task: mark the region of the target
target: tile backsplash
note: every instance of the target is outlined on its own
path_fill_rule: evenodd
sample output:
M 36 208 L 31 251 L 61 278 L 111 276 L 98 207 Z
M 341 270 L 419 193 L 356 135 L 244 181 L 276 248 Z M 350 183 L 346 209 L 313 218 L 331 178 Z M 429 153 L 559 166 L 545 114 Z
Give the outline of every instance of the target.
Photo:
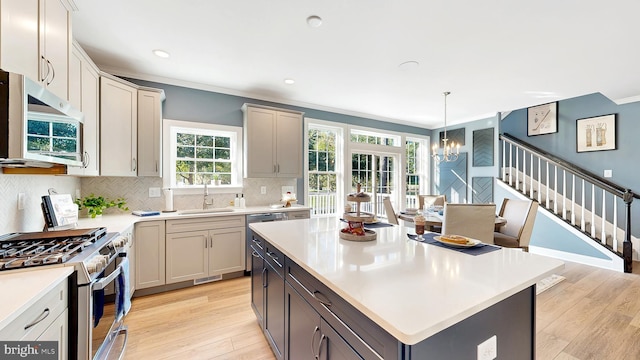
M 90 177 L 82 178 L 70 176 L 36 175 L 6 175 L 0 173 L 0 192 L 2 200 L 0 202 L 0 235 L 12 232 L 23 231 L 41 231 L 44 225 L 44 221 L 41 210 L 41 196 L 48 194 L 48 189 L 53 188 L 60 194 L 69 193 L 74 199 L 78 189 L 83 197 L 90 194 L 101 195 L 108 198 L 124 197 L 130 210 L 144 209 L 163 210 L 165 204 L 164 193 L 159 197 L 149 198 L 149 187 L 162 188 L 162 179 L 154 177 Z M 287 179 L 254 178 L 243 180 L 243 190 L 246 206 L 257 206 L 277 203 L 280 199 L 283 186 L 292 186 L 295 193 L 296 187 L 296 179 Z M 174 195 L 174 209 L 188 209 L 202 207 L 202 195 Z M 213 207 L 223 207 L 228 206 L 235 196 L 234 194 L 213 194 Z M 24 193 L 24 210 L 18 210 L 18 197 L 20 193 Z M 117 213 L 118 209 L 108 209 L 104 214 Z M 261 194 L 262 186 L 266 187 L 266 194 Z
M 163 210 L 165 204 L 164 191 L 161 197 L 149 198 L 149 187 L 162 188 L 162 179 L 154 177 L 92 177 L 81 179 L 82 197 L 92 193 L 110 198 L 122 197 L 126 199 L 129 210 L 136 210 L 140 209 Z M 246 206 L 256 206 L 273 204 L 280 200 L 282 192 L 282 186 L 291 186 L 296 190 L 296 179 L 288 179 L 252 178 L 243 180 L 243 190 Z M 201 194 L 196 195 L 174 195 L 174 209 L 189 209 L 201 207 L 203 198 Z M 213 194 L 213 207 L 226 207 L 234 198 L 236 194 Z M 267 188 L 266 194 L 262 195 L 260 189 L 263 185 Z M 106 213 L 110 211 L 119 211 L 115 209 L 109 209 Z
M 0 207 L 0 235 L 7 233 L 21 231 L 43 231 L 44 221 L 41 209 L 41 196 L 48 194 L 48 189 L 53 188 L 59 193 L 70 193 L 74 198 L 76 189 L 80 189 L 80 178 L 68 176 L 40 175 L 6 175 L 0 173 L 0 192 L 1 196 Z M 20 193 L 24 193 L 24 209 L 18 211 L 18 197 Z

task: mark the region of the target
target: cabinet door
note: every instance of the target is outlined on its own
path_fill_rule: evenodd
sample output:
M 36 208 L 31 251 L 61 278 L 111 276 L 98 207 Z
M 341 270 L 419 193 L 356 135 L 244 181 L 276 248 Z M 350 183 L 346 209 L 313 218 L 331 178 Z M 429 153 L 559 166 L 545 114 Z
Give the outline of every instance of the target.
M 286 309 L 286 335 L 287 333 L 285 355 L 285 359 L 316 360 L 318 354 L 321 336 L 320 327 L 320 316 L 288 283 L 286 286 L 286 299 L 285 303 Z
M 263 320 L 265 333 L 274 350 L 274 353 L 278 359 L 283 359 L 284 355 L 284 339 L 285 335 L 284 331 L 285 315 L 285 304 L 284 279 L 265 261 L 266 270 L 265 275 L 266 280 L 265 293 L 265 311 Z
M 0 68 L 4 70 L 23 74 L 34 81 L 39 81 L 39 37 L 38 28 L 39 0 L 16 0 L 12 1 L 0 1 Z
M 69 359 L 68 352 L 68 334 L 69 330 L 68 325 L 68 311 L 66 308 L 56 319 L 37 339 L 39 341 L 58 341 L 58 347 L 57 358 L 60 360 L 64 360 Z
M 166 261 L 166 273 L 167 283 L 173 283 L 200 278 L 208 277 L 208 252 L 210 245 L 210 236 L 208 231 L 190 231 L 192 232 L 175 233 L 166 235 L 167 250 Z
M 102 76 L 100 80 L 101 95 L 100 108 L 100 152 L 101 176 L 137 176 L 137 90 L 131 86 Z
M 245 267 L 245 227 L 237 228 L 210 230 L 211 242 L 209 250 L 209 276 L 220 275 L 227 273 L 238 271 L 244 271 Z
M 84 114 L 84 118 L 82 134 L 83 144 L 83 167 L 68 167 L 67 172 L 71 175 L 76 175 L 95 176 L 99 175 L 99 160 L 98 156 L 99 152 L 99 125 L 98 121 L 99 109 L 99 74 L 97 68 L 79 47 L 79 44 L 74 44 L 72 53 L 69 64 L 69 99 L 70 103 Z
M 40 79 L 47 88 L 62 99 L 68 99 L 68 64 L 71 48 L 70 23 L 70 15 L 62 0 L 42 0 L 40 3 L 41 8 L 40 25 L 40 36 L 41 40 L 40 51 L 41 68 Z
M 284 112 L 277 112 L 276 140 L 277 167 L 277 177 L 293 178 L 302 177 L 302 116 L 299 114 Z
M 162 124 L 161 99 L 161 93 L 157 91 L 139 89 L 138 94 L 138 176 L 160 176 L 161 172 L 161 163 L 160 159 L 161 149 L 161 128 Z
M 363 359 L 334 329 L 322 318 L 320 328 L 322 335 L 319 347 L 319 359 L 328 360 L 346 360 Z
M 165 221 L 146 221 L 135 224 L 135 229 L 134 240 L 136 248 L 135 257 L 136 290 L 165 284 Z
M 265 280 L 264 278 L 266 270 L 263 258 L 260 255 L 253 247 L 251 250 L 252 254 L 251 259 L 252 264 L 251 269 L 251 302 L 259 324 L 263 328 L 264 302 L 264 289 Z
M 262 108 L 247 107 L 245 115 L 245 124 L 244 131 L 246 132 L 245 143 L 245 175 L 248 177 L 275 177 L 276 163 L 275 135 L 276 111 Z
M 92 63 L 87 63 L 85 60 L 82 67 L 82 104 L 81 108 L 84 115 L 83 135 L 84 165 L 84 176 L 98 176 L 100 168 L 99 155 L 100 138 L 99 121 L 99 73 Z

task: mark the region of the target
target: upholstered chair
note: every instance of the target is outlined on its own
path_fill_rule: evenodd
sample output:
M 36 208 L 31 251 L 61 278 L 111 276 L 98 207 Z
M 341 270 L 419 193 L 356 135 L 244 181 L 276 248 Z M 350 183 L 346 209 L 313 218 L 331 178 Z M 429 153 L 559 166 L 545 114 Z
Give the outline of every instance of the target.
M 465 236 L 482 241 L 484 243 L 493 244 L 494 240 L 493 236 L 495 223 L 496 209 L 495 204 L 457 204 L 445 203 L 444 208 L 443 219 L 442 234 L 459 235 Z
M 533 227 L 537 213 L 538 204 L 536 201 L 528 200 L 510 199 L 504 198 L 499 215 L 507 220 L 506 224 L 500 227 L 494 233 L 494 240 L 495 244 L 505 247 L 517 248 L 521 248 L 528 252 L 529 245 Z
M 388 223 L 393 224 L 399 224 L 396 212 L 394 210 L 391 201 L 389 197 L 384 197 L 383 202 L 387 218 Z
M 444 206 L 444 205 L 446 201 L 446 195 L 418 195 L 419 205 L 419 209 L 423 210 L 425 205 L 428 206 L 432 205 L 437 206 Z

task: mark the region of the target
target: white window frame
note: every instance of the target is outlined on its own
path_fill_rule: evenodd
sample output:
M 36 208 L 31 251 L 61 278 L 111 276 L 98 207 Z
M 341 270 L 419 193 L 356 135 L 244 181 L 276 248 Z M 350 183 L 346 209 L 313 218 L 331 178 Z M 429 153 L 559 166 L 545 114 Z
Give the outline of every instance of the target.
M 337 214 L 342 214 L 342 210 L 346 202 L 346 196 L 344 188 L 344 182 L 345 154 L 346 156 L 345 148 L 347 127 L 343 124 L 311 118 L 305 117 L 304 126 L 304 186 L 306 198 L 304 204 L 310 204 L 309 177 L 308 162 L 309 164 L 309 150 L 308 152 L 309 142 L 308 133 L 310 127 L 329 130 L 337 132 L 336 141 L 336 162 L 335 166 L 336 172 L 336 194 L 337 198 L 336 202 Z M 319 217 L 328 216 L 335 216 L 335 214 L 329 215 L 314 215 Z
M 176 155 L 176 133 L 180 131 L 191 133 L 195 130 L 207 135 L 215 135 L 229 137 L 231 142 L 232 184 L 228 185 L 224 185 L 208 186 L 208 190 L 214 193 L 235 193 L 242 192 L 243 180 L 243 144 L 242 127 L 238 127 L 206 123 L 166 119 L 163 119 L 163 188 L 169 188 L 174 189 L 174 194 L 199 194 L 203 193 L 204 185 L 196 185 L 180 186 L 174 182 L 176 175 L 175 171 Z

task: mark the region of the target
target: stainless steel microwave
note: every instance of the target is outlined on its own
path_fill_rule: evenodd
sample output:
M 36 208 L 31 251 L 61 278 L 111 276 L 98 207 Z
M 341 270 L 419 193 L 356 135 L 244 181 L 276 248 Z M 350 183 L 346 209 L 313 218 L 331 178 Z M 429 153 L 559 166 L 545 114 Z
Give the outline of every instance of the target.
M 82 139 L 83 117 L 82 113 L 65 100 L 61 99 L 39 84 L 22 75 L 0 70 L 0 166 L 9 167 L 50 167 L 56 164 L 62 164 L 70 166 L 82 166 Z

